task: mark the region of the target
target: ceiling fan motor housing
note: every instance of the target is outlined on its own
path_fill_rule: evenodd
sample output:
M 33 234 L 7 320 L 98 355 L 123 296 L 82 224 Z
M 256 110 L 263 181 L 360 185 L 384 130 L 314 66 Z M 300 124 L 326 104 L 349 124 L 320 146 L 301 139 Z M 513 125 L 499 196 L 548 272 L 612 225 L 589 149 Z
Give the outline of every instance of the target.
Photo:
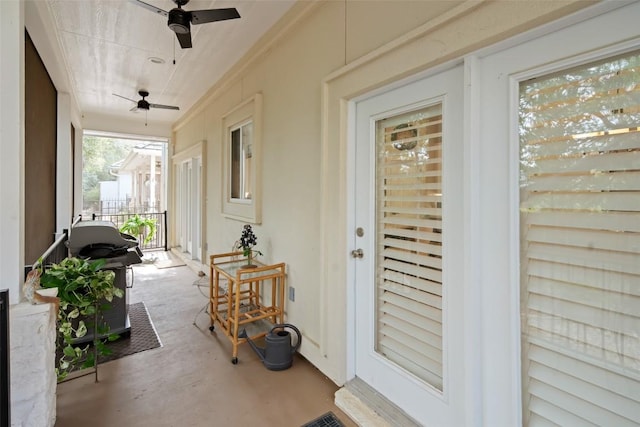
M 182 34 L 190 32 L 190 26 L 191 16 L 190 12 L 177 8 L 170 10 L 168 16 L 168 26 L 176 33 Z

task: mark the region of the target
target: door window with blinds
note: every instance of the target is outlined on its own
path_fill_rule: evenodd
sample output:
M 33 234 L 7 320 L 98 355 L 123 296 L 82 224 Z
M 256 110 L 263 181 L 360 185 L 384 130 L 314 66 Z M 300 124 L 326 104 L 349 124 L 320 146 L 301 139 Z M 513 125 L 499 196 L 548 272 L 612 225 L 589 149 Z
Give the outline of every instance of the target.
M 521 259 L 521 285 L 523 420 L 525 425 L 577 425 L 638 426 L 640 418 L 640 54 L 634 53 L 521 83 L 519 96 Z
M 377 294 L 376 321 L 376 351 L 392 362 L 436 388 L 442 390 L 442 240 L 441 184 L 442 168 L 442 104 L 439 103 L 413 112 L 376 121 L 377 148 L 376 179 L 377 203 L 376 212 L 377 240 L 376 278 Z

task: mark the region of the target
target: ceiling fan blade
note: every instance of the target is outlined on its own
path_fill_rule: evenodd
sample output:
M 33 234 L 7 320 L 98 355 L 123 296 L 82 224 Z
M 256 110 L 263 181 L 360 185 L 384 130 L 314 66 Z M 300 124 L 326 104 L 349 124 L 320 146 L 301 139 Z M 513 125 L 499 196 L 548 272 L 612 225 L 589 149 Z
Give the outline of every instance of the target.
M 112 93 L 112 95 L 119 97 L 132 102 L 136 102 L 137 104 L 137 101 L 123 96 L 119 95 L 115 93 Z
M 223 8 L 221 9 L 199 10 L 190 11 L 191 15 L 191 23 L 195 25 L 210 22 L 241 18 L 236 8 Z
M 161 15 L 166 17 L 168 16 L 168 12 L 146 3 L 140 0 L 130 0 L 134 3 L 153 12 Z
M 133 107 L 128 111 L 137 112 L 138 110 L 138 109 L 137 105 Z
M 166 109 L 175 110 L 179 110 L 179 107 L 175 106 L 164 105 L 160 104 L 149 104 L 149 107 L 154 108 Z
M 181 48 L 192 48 L 191 33 L 189 32 L 186 33 L 176 33 L 176 36 L 180 44 Z

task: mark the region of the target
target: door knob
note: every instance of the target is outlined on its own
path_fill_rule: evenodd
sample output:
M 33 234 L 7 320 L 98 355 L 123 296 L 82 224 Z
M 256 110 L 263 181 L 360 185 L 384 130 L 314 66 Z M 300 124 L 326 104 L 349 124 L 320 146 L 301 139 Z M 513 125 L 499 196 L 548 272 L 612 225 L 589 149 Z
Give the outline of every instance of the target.
M 351 251 L 351 256 L 354 258 L 363 258 L 364 255 L 362 249 L 359 248 Z

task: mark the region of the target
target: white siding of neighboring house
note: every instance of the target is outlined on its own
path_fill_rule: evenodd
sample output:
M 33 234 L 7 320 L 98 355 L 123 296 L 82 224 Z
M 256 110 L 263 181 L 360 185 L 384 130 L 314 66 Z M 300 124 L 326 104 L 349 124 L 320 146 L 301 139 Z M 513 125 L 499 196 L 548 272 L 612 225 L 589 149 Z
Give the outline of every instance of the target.
M 130 174 L 119 174 L 116 181 L 100 181 L 100 201 L 119 200 L 127 200 L 127 198 L 131 197 L 131 188 L 132 182 Z

